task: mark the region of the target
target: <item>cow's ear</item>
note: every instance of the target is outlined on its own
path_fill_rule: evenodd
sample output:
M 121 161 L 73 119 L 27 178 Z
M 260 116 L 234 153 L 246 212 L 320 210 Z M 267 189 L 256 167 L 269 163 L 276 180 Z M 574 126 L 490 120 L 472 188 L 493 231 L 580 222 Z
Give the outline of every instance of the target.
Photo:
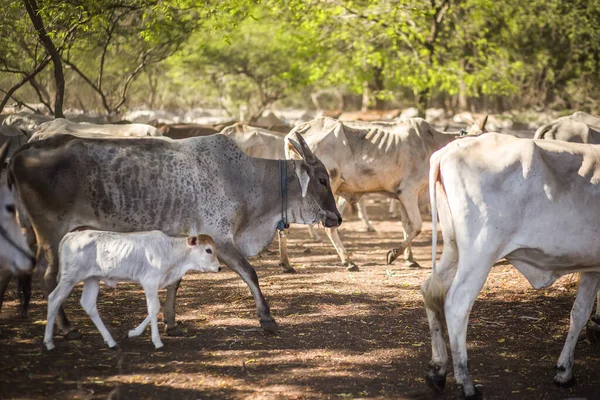
M 302 162 L 296 162 L 295 165 L 295 171 L 298 177 L 300 184 L 303 198 L 305 197 L 307 192 L 308 186 L 310 179 L 310 177 L 307 170 L 309 168 Z
M 189 247 L 193 247 L 197 245 L 198 240 L 197 236 L 188 236 L 187 239 L 187 243 Z

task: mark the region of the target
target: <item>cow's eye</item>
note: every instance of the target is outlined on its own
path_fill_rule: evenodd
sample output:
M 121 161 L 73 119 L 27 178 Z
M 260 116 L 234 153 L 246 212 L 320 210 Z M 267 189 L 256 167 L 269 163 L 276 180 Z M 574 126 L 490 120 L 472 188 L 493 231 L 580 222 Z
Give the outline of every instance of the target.
M 320 184 L 325 185 L 327 185 L 327 180 L 324 178 L 320 178 L 319 180 Z
M 16 210 L 14 205 L 12 204 L 10 204 L 5 206 L 6 211 L 11 214 L 15 214 Z
M 206 249 L 206 253 L 210 254 L 214 253 L 212 251 L 212 249 Z

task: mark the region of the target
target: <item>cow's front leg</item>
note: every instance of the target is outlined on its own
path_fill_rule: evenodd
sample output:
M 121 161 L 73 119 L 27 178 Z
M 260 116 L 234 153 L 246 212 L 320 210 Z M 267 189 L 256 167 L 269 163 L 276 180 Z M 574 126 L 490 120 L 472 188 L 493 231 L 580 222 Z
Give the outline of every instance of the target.
M 422 220 L 418 205 L 418 198 L 417 193 L 411 192 L 401 192 L 398 198 L 399 202 L 399 210 L 401 214 L 403 229 L 403 241 L 398 248 L 393 249 L 388 252 L 386 260 L 389 265 L 393 262 L 403 253 L 405 257 L 405 262 L 408 267 L 415 268 L 421 268 L 412 258 L 412 253 L 409 248 L 414 238 L 420 234 L 422 227 Z
M 338 254 L 340 258 L 342 265 L 349 271 L 357 271 L 359 270 L 358 266 L 349 260 L 349 258 L 347 254 L 344 246 L 339 236 L 337 228 L 325 228 L 327 234 L 330 240 Z
M 594 300 L 594 296 L 597 292 L 600 281 L 600 273 L 586 272 L 588 273 L 582 273 L 576 298 L 570 314 L 570 325 L 568 335 L 557 364 L 557 368 L 558 372 L 554 378 L 555 384 L 562 387 L 568 387 L 573 385 L 574 381 L 572 372 L 574 357 L 575 346 L 581 330 L 590 316 L 593 306 Z
M 57 278 L 59 266 L 58 261 L 58 243 L 54 246 L 38 246 L 36 261 L 36 266 L 40 271 L 44 271 L 43 280 L 44 296 L 47 298 L 57 286 Z M 67 340 L 81 339 L 81 335 L 70 323 L 62 306 L 61 305 L 56 318 L 56 323 L 58 327 L 60 334 L 64 336 Z
M 239 275 L 248 286 L 254 298 L 256 304 L 258 317 L 262 328 L 266 331 L 273 333 L 278 332 L 278 327 L 274 319 L 271 314 L 270 309 L 263 295 L 259 286 L 258 277 L 255 270 L 246 259 L 237 249 L 232 243 L 218 246 L 219 259 L 231 269 Z
M 165 334 L 169 336 L 184 336 L 184 333 L 176 323 L 175 312 L 176 294 L 182 280 L 178 280 L 178 281 L 171 285 L 167 286 L 167 294 L 164 311 L 165 329 Z
M 279 265 L 282 269 L 282 272 L 287 273 L 296 273 L 295 269 L 290 265 L 287 249 L 287 239 L 288 231 L 287 229 L 283 231 L 278 231 L 280 261 Z

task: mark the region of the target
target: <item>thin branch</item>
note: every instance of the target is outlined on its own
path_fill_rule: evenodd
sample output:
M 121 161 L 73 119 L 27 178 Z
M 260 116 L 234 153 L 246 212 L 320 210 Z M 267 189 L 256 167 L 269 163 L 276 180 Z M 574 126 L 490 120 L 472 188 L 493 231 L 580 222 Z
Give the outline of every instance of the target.
M 81 70 L 70 61 L 62 57 L 62 61 L 80 76 L 92 89 L 98 93 L 101 99 L 104 109 L 110 114 L 112 111 L 105 95 L 102 90 L 95 85 Z
M 0 112 L 1 112 L 15 91 L 28 82 L 39 73 L 48 65 L 50 61 L 50 57 L 46 57 L 32 72 L 26 75 L 15 85 L 12 88 L 5 92 L 6 94 L 4 98 L 0 104 Z

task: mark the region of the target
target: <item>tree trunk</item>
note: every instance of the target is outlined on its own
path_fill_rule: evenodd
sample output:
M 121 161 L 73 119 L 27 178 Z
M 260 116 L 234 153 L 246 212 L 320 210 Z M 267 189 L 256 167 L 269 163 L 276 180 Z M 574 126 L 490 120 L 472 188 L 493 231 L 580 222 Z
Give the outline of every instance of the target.
M 363 84 L 362 100 L 361 107 L 361 112 L 365 112 L 369 109 L 370 97 L 370 93 L 371 93 L 369 85 L 367 81 L 364 81 Z
M 430 95 L 429 89 L 424 89 L 415 95 L 416 109 L 417 107 L 418 113 L 418 117 L 425 118 L 426 114 L 426 110 L 428 105 L 429 97 L 429 93 Z
M 54 114 L 56 118 L 64 118 L 63 108 L 65 84 L 63 70 L 60 55 L 56 47 L 47 33 L 42 19 L 39 14 L 39 8 L 36 0 L 24 0 L 24 5 L 41 42 L 52 60 L 54 68 L 54 74 L 56 86 L 56 94 L 55 99 Z

